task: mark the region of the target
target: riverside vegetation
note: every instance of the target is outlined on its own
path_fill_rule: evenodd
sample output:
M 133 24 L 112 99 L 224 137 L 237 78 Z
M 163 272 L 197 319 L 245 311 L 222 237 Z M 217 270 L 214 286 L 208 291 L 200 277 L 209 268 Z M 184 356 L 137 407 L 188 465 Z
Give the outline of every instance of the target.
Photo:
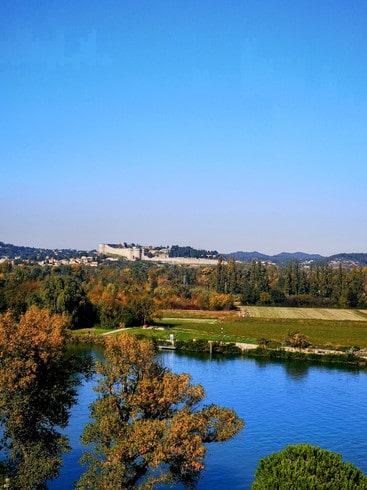
M 290 359 L 321 363 L 354 365 L 361 368 L 365 367 L 367 359 L 367 323 L 359 316 L 360 312 L 355 312 L 355 319 L 351 321 L 350 310 L 338 310 L 339 317 L 348 316 L 349 320 L 324 320 L 330 310 L 319 309 L 319 318 L 312 320 L 294 317 L 294 308 L 283 309 L 284 316 L 288 312 L 294 318 L 273 318 L 271 309 L 261 307 L 261 313 L 267 317 L 243 318 L 238 313 L 199 311 L 164 311 L 162 318 L 156 320 L 152 326 L 134 327 L 128 331 L 140 338 L 148 338 L 157 346 L 172 346 L 172 336 L 176 350 L 186 352 L 203 352 L 215 354 L 238 355 L 275 359 Z M 75 341 L 95 343 L 103 342 L 103 335 L 115 334 L 113 330 L 91 329 L 73 331 L 73 337 Z M 302 315 L 304 309 L 297 309 L 297 313 Z M 252 307 L 252 312 L 257 314 L 257 307 Z
M 366 331 L 367 319 L 367 268 L 359 267 L 348 269 L 341 267 L 333 268 L 329 265 L 315 265 L 303 269 L 297 261 L 282 267 L 267 265 L 255 260 L 251 264 L 237 263 L 232 260 L 224 262 L 220 257 L 216 266 L 191 267 L 180 265 L 164 265 L 141 262 L 118 261 L 93 267 L 79 265 L 67 266 L 43 266 L 6 262 L 0 263 L 0 313 L 10 311 L 16 320 L 33 305 L 46 309 L 52 314 L 62 314 L 68 317 L 69 326 L 75 333 L 104 332 L 125 327 L 141 327 L 145 324 L 153 325 L 156 329 L 136 331 L 141 335 L 163 340 L 174 334 L 179 346 L 189 348 L 182 343 L 192 339 L 219 342 L 213 348 L 218 351 L 229 350 L 223 344 L 236 342 L 260 344 L 262 348 L 258 355 L 270 355 L 269 350 L 278 351 L 291 331 L 305 335 L 313 347 L 344 351 L 367 349 Z M 191 343 L 191 348 L 196 349 L 204 343 Z M 237 351 L 230 346 L 231 353 Z
M 295 355 L 303 357 L 302 349 L 307 344 L 320 348 L 347 351 L 346 361 L 361 361 L 353 352 L 367 349 L 367 308 L 366 295 L 367 273 L 365 268 L 343 269 L 317 266 L 302 270 L 296 262 L 282 269 L 257 262 L 241 264 L 219 260 L 216 267 L 161 266 L 152 264 L 119 262 L 94 268 L 79 266 L 40 267 L 33 265 L 15 265 L 9 262 L 0 263 L 0 354 L 1 372 L 0 419 L 2 426 L 0 477 L 11 476 L 12 488 L 47 489 L 46 480 L 57 476 L 62 453 L 68 450 L 68 441 L 54 428 L 66 426 L 69 407 L 75 402 L 75 388 L 79 379 L 71 374 L 76 365 L 72 359 L 65 359 L 65 348 L 69 333 L 82 334 L 85 339 L 106 337 L 97 335 L 129 327 L 139 336 L 148 336 L 158 342 L 173 335 L 182 348 L 199 349 L 213 340 L 217 352 L 236 352 L 235 342 L 261 345 L 254 355 L 272 355 L 289 356 L 280 347 L 287 344 L 296 350 Z M 170 394 L 159 390 L 152 373 L 166 376 L 150 353 L 145 362 L 138 353 L 145 340 L 129 340 L 134 348 L 119 347 L 130 335 L 103 340 L 114 350 L 123 348 L 125 357 L 132 351 L 130 367 L 136 375 L 136 383 L 131 392 L 123 387 L 131 381 L 128 369 L 110 383 L 117 356 L 106 359 L 112 365 L 99 368 L 105 379 L 100 387 L 101 401 L 92 410 L 93 422 L 83 437 L 98 452 L 84 459 L 91 470 L 80 484 L 79 488 L 134 488 L 139 484 L 144 488 L 152 488 L 160 481 L 183 482 L 188 486 L 193 485 L 203 467 L 204 449 L 201 443 L 228 439 L 241 429 L 241 422 L 235 414 L 219 407 L 209 408 L 207 412 L 196 411 L 196 404 L 205 396 L 201 388 L 193 387 L 182 393 Z M 177 417 L 189 429 L 185 448 L 173 441 L 167 448 L 163 443 L 172 418 Z M 133 432 L 129 421 L 146 420 L 147 424 L 138 428 L 141 434 L 146 433 L 149 444 L 144 448 L 132 440 Z M 127 434 L 123 444 L 133 448 L 128 460 L 122 460 L 123 449 L 117 443 L 116 434 Z M 141 394 L 130 414 L 125 403 L 136 389 Z M 147 415 L 144 396 L 152 397 L 158 413 Z M 99 469 L 100 481 L 90 480 L 96 464 Z M 233 428 L 225 434 L 215 421 Z M 117 486 L 108 487 L 108 472 Z M 167 405 L 163 414 L 159 412 L 163 399 Z M 112 394 L 122 388 L 118 399 Z M 150 433 L 151 420 L 155 429 Z M 102 465 L 100 459 L 111 464 Z
M 78 489 L 114 489 L 153 488 L 163 482 L 169 483 L 182 482 L 185 488 L 193 488 L 204 466 L 205 447 L 203 443 L 227 440 L 241 430 L 244 422 L 231 410 L 212 405 L 202 407 L 204 392 L 200 385 L 191 385 L 189 376 L 185 374 L 174 374 L 155 360 L 153 344 L 139 339 L 125 331 L 116 336 L 104 337 L 106 362 L 98 363 L 99 381 L 97 388 L 99 395 L 91 408 L 92 422 L 86 426 L 83 435 L 83 443 L 90 446 L 82 460 L 88 468 L 77 484 Z M 75 389 L 79 379 L 71 375 L 78 366 L 70 357 L 65 357 L 65 343 L 67 339 L 66 318 L 32 307 L 16 323 L 8 313 L 0 317 L 0 411 L 3 437 L 0 464 L 0 484 L 10 477 L 11 489 L 47 489 L 47 480 L 58 475 L 62 453 L 68 450 L 68 439 L 60 434 L 58 428 L 67 424 L 68 410 L 75 399 Z M 321 489 L 334 488 L 333 483 L 337 473 L 339 489 L 357 489 L 366 488 L 367 479 L 359 469 L 348 463 L 344 463 L 339 455 L 302 444 L 260 460 L 253 488 L 310 488 Z M 273 487 L 274 479 L 281 483 Z

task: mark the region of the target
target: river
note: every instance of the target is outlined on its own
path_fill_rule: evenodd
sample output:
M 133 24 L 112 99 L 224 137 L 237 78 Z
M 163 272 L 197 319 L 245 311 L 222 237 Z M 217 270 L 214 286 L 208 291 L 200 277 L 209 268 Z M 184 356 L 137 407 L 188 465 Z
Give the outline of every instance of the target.
M 206 460 L 206 469 L 198 485 L 198 490 L 250 489 L 259 459 L 284 448 L 289 444 L 308 443 L 342 454 L 344 461 L 351 461 L 367 475 L 367 371 L 311 365 L 305 363 L 260 361 L 251 359 L 183 355 L 173 352 L 165 352 L 160 354 L 165 365 L 177 373 L 190 372 L 194 383 L 202 383 L 207 395 L 206 401 L 234 409 L 246 422 L 244 430 L 230 442 L 209 444 Z M 79 443 L 80 434 L 88 420 L 89 406 L 95 396 L 92 380 L 79 387 L 79 402 L 73 409 L 67 430 L 73 449 L 72 453 L 65 456 L 59 478 L 48 485 L 51 490 L 70 490 L 82 471 L 78 461 L 84 448 Z

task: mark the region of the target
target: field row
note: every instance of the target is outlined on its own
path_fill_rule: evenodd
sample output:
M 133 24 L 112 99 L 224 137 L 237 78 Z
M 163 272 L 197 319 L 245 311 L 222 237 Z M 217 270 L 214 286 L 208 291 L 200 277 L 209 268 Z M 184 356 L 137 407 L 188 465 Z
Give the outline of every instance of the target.
M 256 318 L 292 319 L 306 319 L 323 320 L 346 321 L 367 321 L 367 310 L 334 309 L 330 308 L 302 308 L 280 307 L 250 306 L 241 307 L 241 316 L 245 317 Z
M 162 317 L 190 321 L 219 320 L 232 319 L 237 316 L 245 318 L 284 319 L 291 319 L 345 321 L 367 321 L 367 310 L 336 309 L 330 308 L 275 307 L 269 306 L 242 306 L 236 311 L 215 311 L 193 310 L 165 310 Z

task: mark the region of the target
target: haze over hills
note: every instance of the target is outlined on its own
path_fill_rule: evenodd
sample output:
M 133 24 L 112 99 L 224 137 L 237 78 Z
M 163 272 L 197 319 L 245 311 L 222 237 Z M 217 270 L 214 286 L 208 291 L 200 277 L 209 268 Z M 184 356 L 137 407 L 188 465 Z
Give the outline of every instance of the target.
M 43 260 L 47 257 L 52 258 L 66 258 L 77 257 L 93 253 L 96 253 L 96 250 L 88 251 L 90 252 L 80 250 L 72 249 L 50 249 L 34 247 L 21 246 L 0 242 L 0 259 L 7 259 L 12 260 L 16 259 L 23 260 Z
M 346 266 L 367 266 L 367 253 L 341 253 L 328 256 L 323 256 L 319 254 L 310 254 L 302 252 L 293 252 L 295 253 L 284 252 L 274 255 L 269 255 L 261 253 L 255 251 L 251 252 L 245 252 L 239 251 L 234 253 L 225 254 L 226 257 L 243 262 L 250 262 L 253 260 L 260 260 L 264 262 L 270 262 L 279 265 L 285 265 L 290 262 L 298 260 L 302 264 L 309 264 L 313 263 L 324 264 L 335 264 L 340 263 Z
M 341 264 L 349 267 L 354 266 L 367 266 L 367 253 L 341 253 L 328 256 L 323 256 L 319 254 L 310 254 L 298 251 L 293 253 L 284 252 L 274 255 L 270 255 L 255 251 L 250 252 L 240 251 L 224 254 L 214 251 L 207 251 L 207 257 L 213 257 L 222 255 L 225 258 L 231 258 L 238 261 L 245 262 L 250 262 L 253 260 L 258 260 L 279 265 L 285 265 L 290 262 L 297 260 L 302 264 L 309 264 L 313 263 L 326 264 Z M 49 249 L 8 244 L 0 241 L 0 259 L 19 260 L 30 260 L 39 261 L 47 258 L 53 258 L 64 259 L 74 257 L 80 257 L 84 255 L 97 255 L 97 250 L 56 249 Z M 182 249 L 182 257 L 205 257 L 204 250 L 197 250 L 188 246 L 182 247 L 175 245 L 170 248 L 175 251 L 177 257 Z

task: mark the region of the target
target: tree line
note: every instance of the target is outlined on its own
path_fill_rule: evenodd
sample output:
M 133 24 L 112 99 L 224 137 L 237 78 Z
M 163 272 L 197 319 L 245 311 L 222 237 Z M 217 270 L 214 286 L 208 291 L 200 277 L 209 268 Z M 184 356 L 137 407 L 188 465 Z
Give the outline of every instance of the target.
M 0 263 L 0 312 L 11 311 L 17 318 L 33 305 L 46 309 L 52 314 L 64 314 L 68 316 L 71 328 L 90 327 L 100 325 L 105 328 L 117 328 L 121 326 L 141 325 L 152 320 L 162 309 L 189 309 L 224 310 L 233 309 L 237 304 L 248 305 L 311 306 L 326 307 L 367 308 L 367 268 L 357 267 L 346 269 L 341 266 L 334 268 L 329 265 L 316 265 L 305 268 L 296 260 L 283 267 L 265 264 L 260 261 L 254 261 L 250 264 L 239 263 L 232 260 L 224 261 L 220 256 L 216 266 L 191 267 L 182 265 L 159 265 L 146 262 L 135 262 L 119 261 L 94 267 L 78 265 L 58 266 L 14 265 L 10 262 Z
M 317 264 L 305 267 L 296 260 L 283 267 L 267 265 L 260 261 L 253 261 L 250 265 L 244 266 L 233 261 L 224 262 L 219 260 L 216 270 L 216 292 L 238 294 L 242 303 L 252 305 L 256 304 L 294 306 L 316 306 L 354 308 L 364 308 L 367 303 L 367 268 L 357 267 L 350 269 L 344 268 L 341 264 L 336 268 L 328 264 L 321 265 Z
M 215 251 L 209 251 L 202 249 L 196 249 L 190 246 L 183 246 L 173 245 L 169 251 L 169 257 L 173 257 L 196 258 L 217 258 L 219 255 L 218 251 L 214 250 Z

